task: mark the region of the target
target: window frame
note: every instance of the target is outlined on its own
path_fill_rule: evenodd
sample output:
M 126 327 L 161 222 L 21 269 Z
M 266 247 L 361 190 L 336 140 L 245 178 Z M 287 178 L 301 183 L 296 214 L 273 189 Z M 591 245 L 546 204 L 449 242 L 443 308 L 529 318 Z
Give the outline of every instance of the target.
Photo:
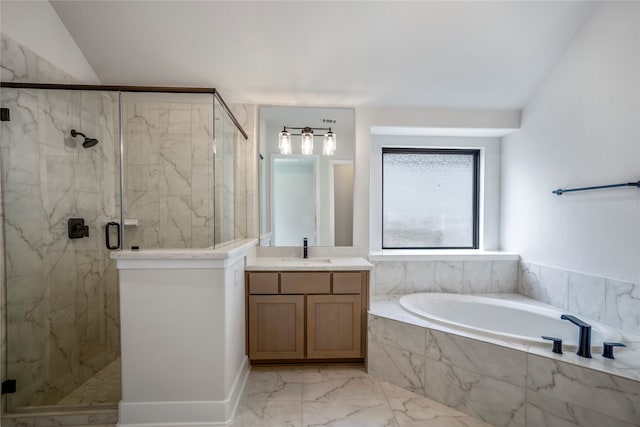
M 439 148 L 417 147 L 393 147 L 383 146 L 381 153 L 381 230 L 380 241 L 382 250 L 453 250 L 466 249 L 477 250 L 480 246 L 480 190 L 481 172 L 480 167 L 481 149 L 459 148 Z M 472 232 L 472 246 L 427 246 L 405 247 L 385 246 L 384 239 L 384 203 L 385 199 L 384 184 L 384 160 L 385 154 L 426 154 L 473 155 L 473 178 L 472 213 L 473 217 Z

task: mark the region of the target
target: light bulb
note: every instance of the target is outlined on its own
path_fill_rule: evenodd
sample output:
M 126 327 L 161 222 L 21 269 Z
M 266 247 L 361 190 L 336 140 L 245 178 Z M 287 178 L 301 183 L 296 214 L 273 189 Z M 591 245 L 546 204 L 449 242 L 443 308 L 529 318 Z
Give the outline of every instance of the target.
M 334 133 L 330 129 L 325 135 L 324 137 L 323 152 L 324 155 L 332 155 L 335 153 L 336 147 L 336 137 Z
M 279 134 L 279 149 L 281 154 L 291 154 L 292 152 L 291 137 L 289 132 L 285 129 L 281 132 Z
M 313 131 L 309 128 L 304 128 L 301 134 L 301 153 L 304 155 L 313 155 Z

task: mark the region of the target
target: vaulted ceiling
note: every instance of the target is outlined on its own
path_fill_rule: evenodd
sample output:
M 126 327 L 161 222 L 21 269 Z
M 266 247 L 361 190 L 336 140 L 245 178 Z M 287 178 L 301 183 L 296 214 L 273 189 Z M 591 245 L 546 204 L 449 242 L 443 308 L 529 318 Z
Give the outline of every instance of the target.
M 568 1 L 486 1 L 459 2 L 455 1 L 339 1 L 52 1 L 53 6 L 102 82 L 108 84 L 203 86 L 216 87 L 227 100 L 268 104 L 352 106 L 402 106 L 487 109 L 521 109 L 593 9 L 594 2 Z

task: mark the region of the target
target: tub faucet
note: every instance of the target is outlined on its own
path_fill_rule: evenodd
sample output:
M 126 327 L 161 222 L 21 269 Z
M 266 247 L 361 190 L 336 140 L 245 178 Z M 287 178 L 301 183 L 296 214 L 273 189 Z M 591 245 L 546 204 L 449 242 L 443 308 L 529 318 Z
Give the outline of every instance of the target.
M 305 238 L 303 238 L 303 258 L 306 259 L 308 258 L 308 240 L 305 236 Z
M 585 322 L 571 315 L 562 314 L 560 319 L 568 320 L 578 326 L 580 329 L 577 355 L 583 357 L 587 358 L 591 358 L 591 326 Z

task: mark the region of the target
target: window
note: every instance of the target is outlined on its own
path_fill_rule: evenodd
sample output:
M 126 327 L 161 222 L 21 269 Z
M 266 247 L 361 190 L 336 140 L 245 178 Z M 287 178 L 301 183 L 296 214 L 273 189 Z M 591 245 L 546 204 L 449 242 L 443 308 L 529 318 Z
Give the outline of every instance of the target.
M 481 150 L 457 149 L 388 148 L 382 147 L 382 249 L 477 249 L 479 240 L 478 236 L 479 224 L 479 156 Z

